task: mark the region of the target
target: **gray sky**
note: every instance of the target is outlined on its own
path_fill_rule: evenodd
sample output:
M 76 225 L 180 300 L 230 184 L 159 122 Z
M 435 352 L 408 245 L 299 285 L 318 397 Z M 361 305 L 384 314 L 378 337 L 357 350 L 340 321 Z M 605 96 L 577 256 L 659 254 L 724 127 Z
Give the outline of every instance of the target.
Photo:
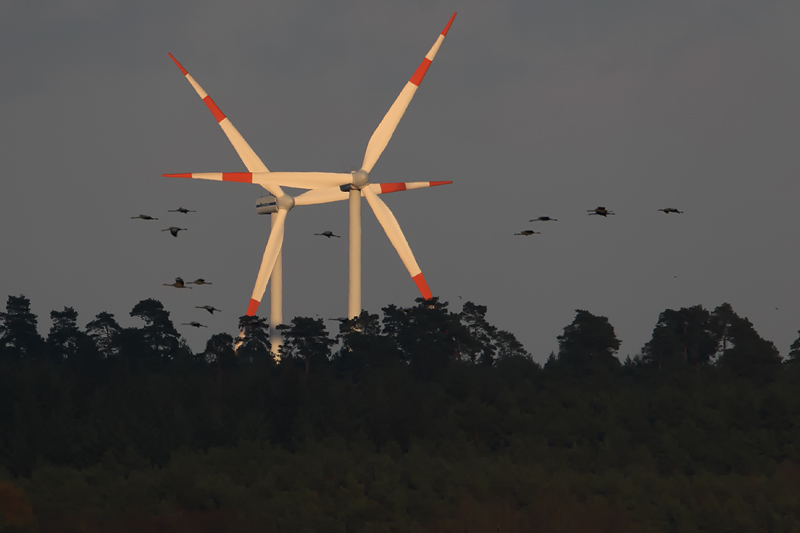
M 538 361 L 544 361 L 578 308 L 608 317 L 622 343 L 620 356 L 639 354 L 662 310 L 700 304 L 710 309 L 727 300 L 785 355 L 800 326 L 797 219 L 800 121 L 800 34 L 796 29 L 800 6 L 796 1 L 588 1 L 322 2 L 95 0 L 35 3 L 12 0 L 0 3 L 0 160 L 4 166 L 0 199 L 0 297 L 22 294 L 30 298 L 46 334 L 50 310 L 75 306 L 82 326 L 101 311 L 113 312 L 123 325 L 140 325 L 127 314 L 141 298 L 161 299 L 176 323 L 199 320 L 208 330 L 177 326 L 197 352 L 212 332 L 236 332 L 237 318 L 245 312 L 269 230 L 269 217 L 255 215 L 255 200 L 266 192 L 258 186 L 161 178 L 161 173 L 245 170 L 213 118 L 167 55 L 171 51 L 221 107 L 271 170 L 352 171 L 360 166 L 367 140 L 454 10 L 459 13 L 424 82 L 371 176 L 374 182 L 453 180 L 453 185 L 383 196 L 402 227 L 431 288 L 457 312 L 467 299 L 488 306 L 490 322 L 515 334 Z M 288 219 L 284 249 L 285 316 L 338 317 L 346 313 L 347 240 L 314 237 L 324 229 L 347 234 L 347 204 L 294 208 Z M 419 292 L 364 201 L 363 305 L 372 313 L 389 304 L 410 305 Z M 164 287 L 176 277 L 204 277 L 215 284 L 186 291 Z M 598 204 L 617 212 L 613 218 L 586 216 Z M 176 239 L 160 229 L 171 225 L 190 228 Z M 205 303 L 224 310 L 213 317 L 193 306 Z M 129 219 L 141 212 L 161 218 L 157 223 Z M 540 214 L 558 218 L 558 223 L 528 223 Z M 186 215 L 165 212 L 180 205 L 199 212 Z M 541 236 L 513 236 L 523 229 L 541 230 Z M 684 215 L 664 215 L 663 207 L 678 207 Z

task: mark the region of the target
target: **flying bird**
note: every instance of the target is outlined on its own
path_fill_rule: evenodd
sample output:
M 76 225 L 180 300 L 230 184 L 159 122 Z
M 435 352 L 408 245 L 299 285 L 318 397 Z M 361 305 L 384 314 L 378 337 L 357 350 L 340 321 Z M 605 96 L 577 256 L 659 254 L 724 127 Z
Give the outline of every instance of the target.
M 208 327 L 196 321 L 192 321 L 188 323 L 182 323 L 182 325 L 187 325 L 198 328 L 202 327 L 206 328 Z
M 184 288 L 191 289 L 191 287 L 187 287 L 181 277 L 176 277 L 174 283 L 172 284 L 164 284 L 162 285 L 168 286 L 172 286 L 176 288 Z
M 196 308 L 206 309 L 209 313 L 213 315 L 214 311 L 221 312 L 221 310 L 209 305 L 205 305 L 201 306 L 196 306 Z
M 514 235 L 518 235 L 529 236 L 535 234 L 541 234 L 541 232 L 536 232 L 532 230 L 525 230 L 519 233 L 515 233 Z
M 187 283 L 200 285 L 213 284 L 211 283 L 206 281 L 202 278 L 198 278 L 195 280 Z
M 600 206 L 596 208 L 591 210 L 588 210 L 589 215 L 597 215 L 605 217 L 608 215 L 615 215 L 615 213 L 611 211 L 606 209 L 605 207 Z
M 173 227 L 166 228 L 161 231 L 169 231 L 172 235 L 173 237 L 177 237 L 179 231 L 187 230 L 187 228 L 182 228 L 171 226 Z
M 673 213 L 677 213 L 682 214 L 683 212 L 675 208 L 665 208 L 663 209 L 658 209 L 658 211 L 662 211 L 666 213 L 666 214 Z
M 552 218 L 548 216 L 541 216 L 534 219 L 532 219 L 528 222 L 541 221 L 556 221 L 559 219 Z
M 179 209 L 174 210 L 170 210 L 167 212 L 178 212 L 184 214 L 191 212 L 195 212 L 197 211 L 187 209 L 182 207 L 177 208 Z
M 148 215 L 141 214 L 138 216 L 129 218 L 133 219 L 152 220 L 158 220 L 158 218 L 155 218 Z
M 324 236 L 328 238 L 335 237 L 339 238 L 341 237 L 332 233 L 334 232 L 329 231 L 325 231 L 321 233 L 315 233 L 314 235 Z

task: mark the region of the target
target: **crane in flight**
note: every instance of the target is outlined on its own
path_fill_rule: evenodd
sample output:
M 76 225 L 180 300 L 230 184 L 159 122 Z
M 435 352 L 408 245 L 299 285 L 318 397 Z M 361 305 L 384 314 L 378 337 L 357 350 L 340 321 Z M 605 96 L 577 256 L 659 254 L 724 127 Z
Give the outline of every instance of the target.
M 178 236 L 178 232 L 181 231 L 187 230 L 187 228 L 181 228 L 173 226 L 171 226 L 171 227 L 163 229 L 162 231 L 169 231 L 173 237 L 177 237 Z
M 535 234 L 541 234 L 541 232 L 537 232 L 532 230 L 524 230 L 524 231 L 517 233 L 514 234 L 516 235 L 529 236 Z
M 600 206 L 594 209 L 588 210 L 589 215 L 597 215 L 601 216 L 606 217 L 609 215 L 615 215 L 615 213 L 614 212 L 607 209 L 604 207 Z
M 329 231 L 325 231 L 321 233 L 315 233 L 314 235 L 324 236 L 328 238 L 335 237 L 339 238 L 341 237 L 332 233 L 334 232 Z
M 129 217 L 132 219 L 153 220 L 157 220 L 159 219 L 148 215 L 142 214 L 141 214 L 135 217 Z
M 195 212 L 197 211 L 187 209 L 182 207 L 177 208 L 179 209 L 171 210 L 167 211 L 170 212 L 178 212 L 184 214 L 191 212 Z
M 667 214 L 672 213 L 676 213 L 681 214 L 684 212 L 674 208 L 666 208 L 662 209 L 658 209 L 658 211 L 662 211 Z
M 548 216 L 541 216 L 534 219 L 532 219 L 528 222 L 541 221 L 556 221 L 559 219 L 552 218 Z
M 202 306 L 196 306 L 194 307 L 203 309 L 207 310 L 212 316 L 215 311 L 220 312 L 221 312 L 221 310 L 209 305 L 204 305 Z
M 172 284 L 164 284 L 162 285 L 169 286 L 173 286 L 173 287 L 182 289 L 183 288 L 191 289 L 191 287 L 187 287 L 184 282 L 184 280 L 180 277 L 176 277 L 175 280 L 176 281 Z

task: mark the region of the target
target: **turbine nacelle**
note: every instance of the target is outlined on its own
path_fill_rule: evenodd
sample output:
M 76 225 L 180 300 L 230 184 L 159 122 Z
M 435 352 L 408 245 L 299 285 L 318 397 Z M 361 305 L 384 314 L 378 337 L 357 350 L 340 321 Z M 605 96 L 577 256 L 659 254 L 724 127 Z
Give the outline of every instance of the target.
M 276 213 L 280 210 L 289 211 L 295 206 L 295 198 L 287 194 L 284 194 L 277 198 L 272 195 L 262 197 L 257 200 L 257 214 L 271 214 Z
M 278 211 L 277 200 L 275 196 L 270 195 L 259 198 L 257 201 L 257 212 L 259 215 L 276 213 Z

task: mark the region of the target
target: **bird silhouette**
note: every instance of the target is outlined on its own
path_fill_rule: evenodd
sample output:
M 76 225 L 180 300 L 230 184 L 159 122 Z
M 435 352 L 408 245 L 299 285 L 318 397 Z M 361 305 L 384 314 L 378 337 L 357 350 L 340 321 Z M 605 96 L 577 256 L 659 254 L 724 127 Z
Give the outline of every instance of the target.
M 182 228 L 171 226 L 173 227 L 166 228 L 161 231 L 169 231 L 172 235 L 173 237 L 177 237 L 179 231 L 187 230 L 187 228 Z
M 675 208 L 665 208 L 663 209 L 658 209 L 658 211 L 662 211 L 666 213 L 666 214 L 673 213 L 677 213 L 682 214 L 683 212 Z
M 215 311 L 220 312 L 221 312 L 221 310 L 209 305 L 204 305 L 202 306 L 196 306 L 194 307 L 203 309 L 207 310 L 212 316 Z
M 608 215 L 615 215 L 615 213 L 611 211 L 606 209 L 605 207 L 600 206 L 596 208 L 591 210 L 588 210 L 589 215 L 597 215 L 605 217 Z
M 528 222 L 541 221 L 557 221 L 557 219 L 549 217 L 550 216 L 541 216 L 534 219 L 532 219 Z
M 167 212 L 178 212 L 184 214 L 191 212 L 195 212 L 197 211 L 187 209 L 182 207 L 177 208 L 179 209 L 174 210 L 170 210 Z
M 529 236 L 535 234 L 541 234 L 541 232 L 536 232 L 532 230 L 525 230 L 519 233 L 515 233 L 514 235 L 518 235 Z
M 148 215 L 140 214 L 139 216 L 133 217 L 129 217 L 132 219 L 153 220 L 157 220 L 159 219 Z
M 196 321 L 192 321 L 188 323 L 182 323 L 182 325 L 187 325 L 198 328 L 202 327 L 206 328 L 208 327 Z
M 328 238 L 335 237 L 339 238 L 341 237 L 332 233 L 334 232 L 329 231 L 325 231 L 321 233 L 315 233 L 314 235 L 324 236 Z
M 187 287 L 181 277 L 176 277 L 174 283 L 172 284 L 164 284 L 162 285 L 168 286 L 172 286 L 176 288 L 184 288 L 191 289 L 191 287 Z
M 204 281 L 206 280 L 202 278 L 198 278 L 195 280 L 187 283 L 199 285 L 213 284 L 210 282 Z

